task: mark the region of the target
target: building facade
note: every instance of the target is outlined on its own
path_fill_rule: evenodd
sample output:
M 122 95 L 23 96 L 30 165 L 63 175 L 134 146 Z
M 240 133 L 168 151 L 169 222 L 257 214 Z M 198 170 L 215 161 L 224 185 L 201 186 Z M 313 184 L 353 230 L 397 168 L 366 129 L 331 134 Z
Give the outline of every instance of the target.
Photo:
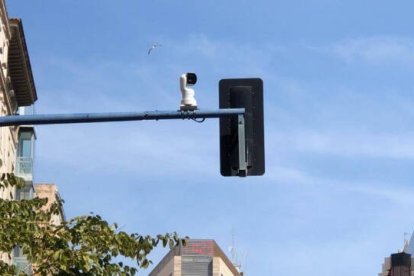
M 22 113 L 32 112 L 34 103 L 37 99 L 37 96 L 23 29 L 22 20 L 14 18 L 9 19 L 5 5 L 4 0 L 0 0 L 0 107 L 0 116 L 4 116 Z M 34 129 L 30 126 L 24 127 L 0 127 L 0 173 L 15 173 L 19 175 L 25 172 L 25 178 L 30 182 L 32 164 L 26 162 L 33 159 L 33 153 Z M 8 189 L 0 190 L 0 198 L 6 199 L 10 199 L 15 196 L 15 189 Z M 21 162 L 18 157 L 25 157 L 22 155 L 28 155 L 26 159 Z M 26 145 L 20 145 L 23 141 Z M 27 144 L 29 139 L 31 145 Z
M 35 135 L 34 126 L 21 126 L 17 128 L 17 142 L 15 167 L 14 171 L 15 175 L 25 180 L 25 186 L 14 191 L 14 200 L 24 200 L 31 199 L 35 196 L 34 192 L 33 177 L 33 165 L 34 155 Z M 12 262 L 19 270 L 24 272 L 30 276 L 32 271 L 32 266 L 24 255 L 20 247 L 16 246 L 12 255 Z M 24 112 L 27 107 L 20 107 L 18 112 Z
M 9 18 L 4 0 L 0 0 L 0 116 L 5 116 L 33 110 L 34 103 L 37 99 L 37 95 L 31 68 L 22 22 L 19 18 Z M 33 197 L 33 159 L 35 134 L 33 126 L 24 126 L 20 127 L 0 127 L 0 174 L 13 173 L 24 179 L 26 184 L 24 188 L 18 189 L 12 187 L 4 189 L 0 189 L 0 198 L 10 200 L 16 200 L 27 199 Z M 21 251 L 17 246 L 12 254 L 4 253 L 0 253 L 0 259 L 8 263 L 14 263 L 20 268 L 25 271 L 30 271 L 30 266 L 21 254 Z
M 47 210 L 48 210 L 52 204 L 62 199 L 59 193 L 58 189 L 56 185 L 52 183 L 41 183 L 39 184 L 35 184 L 34 187 L 35 192 L 35 196 L 41 198 L 47 198 L 48 202 L 46 206 L 43 207 Z M 56 225 L 58 225 L 62 223 L 65 219 L 64 211 L 65 210 L 61 209 L 59 214 L 54 214 L 51 219 L 50 223 Z
M 405 252 L 399 252 L 401 253 L 396 253 L 391 255 L 391 256 L 386 258 L 382 267 L 382 272 L 377 275 L 381 276 L 414 276 L 414 265 L 413 267 L 414 262 L 411 256 L 412 255 Z
M 220 248 L 214 240 L 197 240 L 191 239 L 187 241 L 185 246 L 181 245 L 173 248 L 150 273 L 149 276 L 243 276 L 236 268 Z
M 382 267 L 381 271 L 377 276 L 414 276 L 414 232 L 409 240 L 405 240 L 403 249 L 399 252 L 391 255 L 385 258 Z

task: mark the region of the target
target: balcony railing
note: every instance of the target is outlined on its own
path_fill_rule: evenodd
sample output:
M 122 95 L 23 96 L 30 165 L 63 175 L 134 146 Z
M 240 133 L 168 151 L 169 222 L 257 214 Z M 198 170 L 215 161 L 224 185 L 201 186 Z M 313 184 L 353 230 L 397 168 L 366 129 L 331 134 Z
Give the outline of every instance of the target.
M 13 263 L 19 271 L 24 273 L 28 275 L 32 275 L 33 272 L 32 267 L 32 266 L 28 261 L 26 257 L 13 257 Z
M 17 157 L 16 164 L 16 168 L 15 172 L 16 176 L 22 177 L 23 178 L 28 181 L 31 181 L 33 178 L 33 162 L 32 158 L 28 157 Z

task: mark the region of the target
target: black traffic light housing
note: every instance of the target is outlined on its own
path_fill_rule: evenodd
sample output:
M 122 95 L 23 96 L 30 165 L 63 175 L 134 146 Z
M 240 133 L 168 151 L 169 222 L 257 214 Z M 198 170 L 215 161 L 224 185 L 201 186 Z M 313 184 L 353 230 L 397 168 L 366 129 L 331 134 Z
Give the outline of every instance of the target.
M 263 98 L 263 81 L 259 78 L 250 78 L 246 79 L 222 79 L 219 83 L 219 108 L 245 108 L 245 114 L 237 116 L 225 117 L 220 118 L 220 167 L 222 176 L 238 176 L 261 175 L 265 174 L 264 131 Z

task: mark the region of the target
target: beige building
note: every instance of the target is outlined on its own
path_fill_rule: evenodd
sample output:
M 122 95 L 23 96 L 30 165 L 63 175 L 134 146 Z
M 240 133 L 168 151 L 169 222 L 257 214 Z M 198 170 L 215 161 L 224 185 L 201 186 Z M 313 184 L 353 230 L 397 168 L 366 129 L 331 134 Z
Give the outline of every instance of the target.
M 0 116 L 3 116 L 20 113 L 26 113 L 33 109 L 33 104 L 37 100 L 37 96 L 28 53 L 24 35 L 23 26 L 20 19 L 9 19 L 4 0 L 0 0 L 0 99 Z M 23 152 L 26 148 L 21 147 L 20 152 L 18 147 L 21 142 L 25 142 L 26 138 L 19 141 L 21 137 L 21 132 L 27 130 L 30 132 L 30 142 L 34 141 L 34 132 L 33 127 L 0 127 L 0 173 L 9 173 L 13 172 L 17 174 L 25 172 L 27 176 L 32 173 L 28 171 L 30 164 L 22 164 L 18 159 L 22 154 L 28 152 Z M 16 194 L 14 189 L 8 190 L 0 190 L 0 198 L 9 199 L 11 194 L 14 198 Z
M 377 276 L 414 276 L 414 232 L 410 239 L 404 241 L 403 249 L 398 251 L 398 253 L 392 254 L 388 257 L 385 258 L 382 267 L 381 271 Z
M 0 116 L 4 116 L 18 113 L 19 109 L 24 110 L 33 105 L 37 98 L 35 87 L 22 24 L 20 19 L 9 19 L 5 5 L 4 0 L 0 0 L 0 96 Z M 18 154 L 19 133 L 20 127 L 2 127 L 0 130 L 0 173 L 8 173 L 15 172 L 16 166 L 16 158 Z M 12 188 L 11 190 L 0 190 L 0 198 L 10 199 L 10 194 L 15 196 L 15 192 Z
M 199 240 L 189 239 L 185 246 L 177 246 L 172 249 L 151 272 L 148 276 L 183 276 L 187 275 L 196 276 L 242 276 L 242 273 L 239 272 L 217 244 L 214 240 Z
M 399 253 L 391 254 L 391 256 L 386 258 L 385 258 L 384 262 L 382 266 L 382 272 L 377 275 L 381 276 L 414 276 L 414 265 L 413 267 L 414 262 L 412 257 L 410 256 L 412 255 L 405 252 L 401 252 Z
M 26 113 L 33 109 L 33 105 L 37 98 L 28 52 L 21 20 L 17 19 L 9 18 L 4 0 L 0 0 L 0 116 L 3 116 L 20 113 Z M 0 173 L 13 173 L 24 178 L 26 182 L 26 187 L 18 190 L 14 188 L 0 189 L 0 198 L 5 199 L 13 199 L 17 200 L 25 198 L 30 198 L 33 194 L 32 171 L 33 149 L 35 136 L 33 127 L 27 126 L 25 127 L 0 127 Z M 16 264 L 24 264 L 24 259 L 14 258 L 17 248 L 12 255 L 12 259 L 9 258 L 9 254 L 0 254 L 0 259 L 8 263 L 12 262 Z
M 51 183 L 42 183 L 40 184 L 35 184 L 34 188 L 35 192 L 35 196 L 41 198 L 48 198 L 48 202 L 44 209 L 49 209 L 52 204 L 61 199 L 58 189 L 56 185 Z M 51 224 L 58 225 L 62 223 L 65 220 L 64 211 L 63 209 L 60 209 L 60 213 L 58 214 L 53 215 L 51 219 Z

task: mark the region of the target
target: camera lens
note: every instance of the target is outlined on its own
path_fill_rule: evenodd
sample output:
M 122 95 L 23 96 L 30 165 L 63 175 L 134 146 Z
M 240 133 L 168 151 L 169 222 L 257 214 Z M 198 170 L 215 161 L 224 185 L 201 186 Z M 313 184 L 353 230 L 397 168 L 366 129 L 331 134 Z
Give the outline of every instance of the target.
M 196 83 L 197 81 L 197 77 L 195 73 L 188 73 L 186 74 L 187 78 L 187 83 L 192 85 Z

